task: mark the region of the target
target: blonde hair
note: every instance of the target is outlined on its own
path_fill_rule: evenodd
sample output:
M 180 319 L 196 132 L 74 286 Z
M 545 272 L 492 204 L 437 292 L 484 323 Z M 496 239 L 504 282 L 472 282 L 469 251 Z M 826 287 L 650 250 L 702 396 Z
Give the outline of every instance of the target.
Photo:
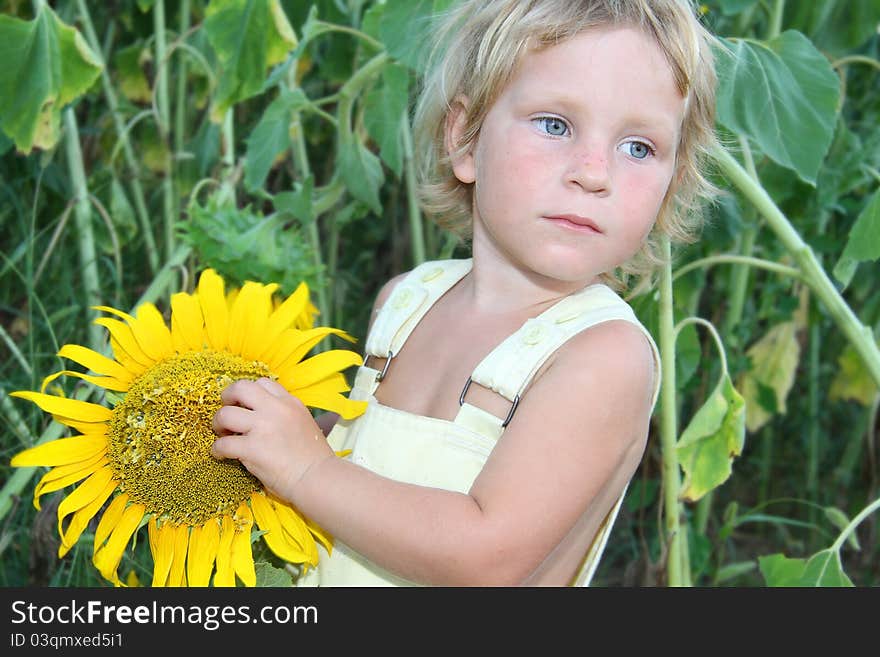
M 446 145 L 446 122 L 456 97 L 465 96 L 469 101 L 465 111 L 463 135 L 456 154 L 465 153 L 476 143 L 484 118 L 527 52 L 553 46 L 586 30 L 618 26 L 633 26 L 642 30 L 656 42 L 671 67 L 677 88 L 686 102 L 674 176 L 660 208 L 655 226 L 638 253 L 615 271 L 603 275 L 605 282 L 620 290 L 626 277 L 650 275 L 663 260 L 659 247 L 659 235 L 667 235 L 674 242 L 693 242 L 699 227 L 701 203 L 717 191 L 702 173 L 715 140 L 714 117 L 716 80 L 711 47 L 714 37 L 700 24 L 690 0 L 462 0 L 444 15 L 415 113 L 414 132 L 418 146 L 421 202 L 425 212 L 440 225 L 467 239 L 471 236 L 472 184 L 461 183 L 453 173 Z

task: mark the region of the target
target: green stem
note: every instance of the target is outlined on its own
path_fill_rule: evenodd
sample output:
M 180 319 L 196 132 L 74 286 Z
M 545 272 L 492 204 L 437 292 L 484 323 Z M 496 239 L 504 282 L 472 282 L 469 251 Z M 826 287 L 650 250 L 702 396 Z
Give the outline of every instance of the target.
M 732 155 L 720 146 L 713 154 L 724 175 L 756 208 L 798 264 L 803 279 L 828 310 L 832 318 L 859 354 L 873 380 L 880 386 L 880 352 L 871 328 L 863 324 L 844 300 L 820 264 L 812 249 L 807 245 L 785 216 L 778 208 L 761 185 L 754 181 Z
M 767 38 L 768 40 L 774 38 L 780 34 L 781 30 L 785 6 L 785 0 L 775 0 L 771 10 Z
M 156 0 L 153 7 L 154 29 L 157 73 L 156 86 L 156 101 L 158 109 L 160 139 L 165 146 L 165 173 L 161 187 L 162 191 L 165 247 L 166 257 L 171 257 L 175 248 L 175 226 L 176 216 L 173 183 L 174 179 L 174 170 L 170 138 L 170 118 L 167 51 L 164 0 Z
M 676 280 L 688 272 L 717 264 L 734 264 L 743 266 L 747 265 L 797 279 L 802 278 L 800 270 L 766 260 L 754 257 L 738 255 L 716 255 L 695 260 L 680 268 L 673 274 L 673 280 Z
M 710 333 L 716 346 L 721 363 L 722 371 L 722 378 L 728 376 L 728 365 L 723 342 L 718 332 L 711 322 L 699 317 L 689 317 L 680 321 L 674 328 L 674 335 L 675 339 L 685 326 L 693 324 L 698 324 L 706 328 Z
M 860 55 L 849 55 L 836 60 L 832 64 L 833 68 L 840 68 L 852 64 L 864 64 L 880 70 L 880 61 L 871 57 Z
M 102 328 L 94 324 L 91 320 L 97 317 L 97 312 L 91 309 L 102 302 L 95 244 L 93 230 L 91 206 L 80 145 L 78 129 L 73 107 L 68 107 L 64 112 L 66 136 L 66 149 L 69 173 L 75 198 L 74 215 L 78 238 L 81 270 L 88 318 L 89 347 L 96 351 L 103 342 Z
M 130 174 L 130 182 L 134 198 L 134 202 L 144 242 L 150 274 L 155 275 L 159 265 L 159 259 L 141 180 L 140 164 L 135 156 L 125 128 L 117 97 L 110 79 L 108 68 L 105 64 L 101 69 L 102 88 L 115 128 L 117 139 L 122 146 L 126 164 Z M 99 45 L 87 4 L 84 0 L 77 0 L 79 12 L 89 46 L 97 53 Z
M 684 570 L 686 544 L 683 540 L 682 522 L 682 508 L 680 500 L 680 489 L 681 485 L 678 461 L 675 446 L 677 438 L 675 350 L 675 334 L 673 308 L 673 292 L 671 268 L 671 247 L 668 237 L 662 243 L 664 263 L 660 276 L 659 321 L 659 348 L 661 356 L 660 434 L 662 457 L 662 473 L 664 497 L 664 516 L 665 542 L 668 550 L 667 565 L 667 580 L 669 586 L 684 586 L 688 578 Z
M 188 102 L 186 85 L 187 81 L 187 60 L 185 56 L 179 56 L 177 76 L 177 85 L 175 107 L 175 120 L 174 141 L 175 163 L 184 149 L 184 140 L 186 132 L 186 110 Z M 189 30 L 190 22 L 190 0 L 180 0 L 180 23 L 179 32 L 181 41 Z
M 858 525 L 869 515 L 880 507 L 880 497 L 867 506 L 856 516 L 852 520 L 841 533 L 829 549 L 839 551 L 844 543 L 853 532 Z
M 318 219 L 329 207 L 317 208 L 313 206 L 314 217 L 307 227 L 307 236 L 312 247 L 313 263 L 318 274 L 318 283 L 316 293 L 316 303 L 323 322 L 330 322 L 329 314 L 330 310 L 327 292 L 328 283 L 324 265 L 324 261 Z M 304 138 L 300 114 L 295 112 L 292 119 L 292 129 L 296 136 L 293 149 L 296 163 L 303 178 L 307 178 L 312 175 Z M 344 189 L 340 186 L 340 192 Z M 323 345 L 323 340 L 319 348 Z
M 233 109 L 229 108 L 225 113 L 221 131 L 222 149 L 221 158 L 222 169 L 221 180 L 221 187 L 218 193 L 219 201 L 233 206 L 236 204 L 235 177 L 235 142 Z
M 819 323 L 813 323 L 809 330 L 808 391 L 808 407 L 807 464 L 806 483 L 807 497 L 810 501 L 818 503 L 819 459 L 821 440 L 819 425 L 820 391 L 819 392 L 821 327 Z M 811 521 L 816 522 L 818 515 L 814 510 L 811 514 Z
M 401 123 L 401 130 L 404 152 L 405 179 L 407 194 L 407 205 L 410 229 L 410 237 L 412 250 L 413 264 L 417 265 L 426 261 L 426 250 L 423 223 L 418 200 L 417 184 L 413 150 L 413 144 L 411 130 L 407 116 L 404 116 Z

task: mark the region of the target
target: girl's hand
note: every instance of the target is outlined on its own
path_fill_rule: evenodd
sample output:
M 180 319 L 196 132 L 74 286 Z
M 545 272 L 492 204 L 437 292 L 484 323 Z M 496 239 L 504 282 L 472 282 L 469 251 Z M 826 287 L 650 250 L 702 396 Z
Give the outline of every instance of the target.
M 238 380 L 226 387 L 221 394 L 222 405 L 213 418 L 213 429 L 219 436 L 212 445 L 212 455 L 216 458 L 236 458 L 270 490 L 291 502 L 296 486 L 311 466 L 334 454 L 320 429 L 305 406 L 278 383 L 265 378 L 255 380 Z

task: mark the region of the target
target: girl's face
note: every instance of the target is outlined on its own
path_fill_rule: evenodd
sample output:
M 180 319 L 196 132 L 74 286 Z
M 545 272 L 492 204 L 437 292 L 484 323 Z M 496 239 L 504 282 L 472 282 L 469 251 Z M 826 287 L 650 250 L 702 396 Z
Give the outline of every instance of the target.
M 486 116 L 473 149 L 453 163 L 454 174 L 464 183 L 473 183 L 474 257 L 506 262 L 550 284 L 574 289 L 592 282 L 634 255 L 653 225 L 673 175 L 684 106 L 665 57 L 653 40 L 636 28 L 622 27 L 587 31 L 560 44 L 525 55 L 513 77 Z M 450 139 L 456 139 L 462 116 L 450 123 Z

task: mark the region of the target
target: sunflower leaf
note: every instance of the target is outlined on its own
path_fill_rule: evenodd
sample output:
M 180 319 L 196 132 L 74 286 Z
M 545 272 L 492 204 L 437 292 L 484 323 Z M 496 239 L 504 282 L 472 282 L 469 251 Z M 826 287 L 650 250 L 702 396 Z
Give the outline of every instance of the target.
M 289 52 L 296 48 L 297 40 L 279 0 L 212 0 L 207 8 L 204 28 L 221 64 L 221 73 L 211 112 L 211 120 L 220 124 L 226 111 L 236 103 L 256 95 L 263 91 L 267 69 L 285 59 Z
M 88 90 L 99 76 L 103 67 L 100 59 L 96 56 L 76 29 L 63 23 L 47 4 L 41 3 L 36 17 L 31 21 L 25 21 L 6 15 L 0 15 L 0 58 L 3 62 L 0 72 L 0 125 L 5 133 L 10 136 L 21 153 L 29 153 L 33 148 L 50 149 L 57 144 L 60 134 L 60 116 L 63 108 Z
M 727 480 L 732 471 L 731 465 L 733 458 L 740 455 L 744 446 L 745 430 L 745 402 L 733 385 L 726 373 L 713 393 L 696 413 L 687 427 L 680 436 L 676 449 L 685 477 L 681 494 L 684 499 L 695 501 Z

